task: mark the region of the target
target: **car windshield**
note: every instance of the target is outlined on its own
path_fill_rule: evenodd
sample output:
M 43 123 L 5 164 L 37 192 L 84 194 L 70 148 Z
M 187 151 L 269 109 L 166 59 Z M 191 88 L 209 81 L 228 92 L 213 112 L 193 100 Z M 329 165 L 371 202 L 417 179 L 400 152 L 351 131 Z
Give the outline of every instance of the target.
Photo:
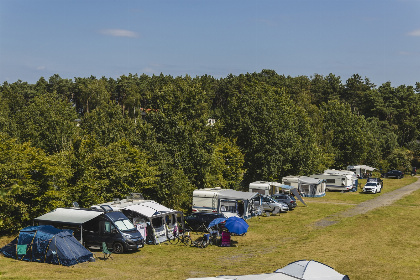
M 376 183 L 375 183 L 370 182 L 365 185 L 367 186 L 376 186 Z
M 130 231 L 135 229 L 134 225 L 127 219 L 125 219 L 121 220 L 115 221 L 115 225 L 117 226 L 119 230 L 124 231 Z

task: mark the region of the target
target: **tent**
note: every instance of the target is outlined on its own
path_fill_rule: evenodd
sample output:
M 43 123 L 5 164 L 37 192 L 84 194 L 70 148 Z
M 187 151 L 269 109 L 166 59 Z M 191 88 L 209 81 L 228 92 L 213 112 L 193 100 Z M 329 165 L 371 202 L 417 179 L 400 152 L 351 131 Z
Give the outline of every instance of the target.
M 49 225 L 44 225 L 40 226 L 35 226 L 27 227 L 21 230 L 17 238 L 7 245 L 0 249 L 0 251 L 4 256 L 15 259 L 36 262 L 58 264 L 66 266 L 70 266 L 93 259 L 93 254 L 79 243 L 70 230 L 61 230 Z
M 273 273 L 262 274 L 242 275 L 223 275 L 214 277 L 194 278 L 189 278 L 186 280 L 213 280 L 224 279 L 247 280 L 349 280 L 348 276 L 339 273 L 332 268 L 322 263 L 311 260 L 311 261 L 302 260 L 291 263 L 283 268 L 277 270 Z
M 283 273 L 295 277 L 299 279 L 309 280 L 313 280 L 317 279 L 321 280 L 349 280 L 349 276 L 341 274 L 332 268 L 322 263 L 312 260 L 309 261 L 305 260 L 301 260 L 292 263 L 282 268 L 275 271 L 277 273 Z

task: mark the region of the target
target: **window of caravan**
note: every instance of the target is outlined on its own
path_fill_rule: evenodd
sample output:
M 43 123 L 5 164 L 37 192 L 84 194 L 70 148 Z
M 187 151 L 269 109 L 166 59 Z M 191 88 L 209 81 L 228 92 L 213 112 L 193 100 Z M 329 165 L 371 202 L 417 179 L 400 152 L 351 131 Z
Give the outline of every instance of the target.
M 115 221 L 115 225 L 122 231 L 127 231 L 134 230 L 135 228 L 133 224 L 127 219 L 125 219 L 121 220 Z
M 227 212 L 236 213 L 237 211 L 237 202 L 234 200 L 221 200 L 220 203 L 220 211 L 223 212 Z
M 158 228 L 162 226 L 163 224 L 163 222 L 162 217 L 157 217 L 152 219 L 152 224 L 154 228 Z
M 329 183 L 335 183 L 335 179 L 326 179 L 326 182 Z

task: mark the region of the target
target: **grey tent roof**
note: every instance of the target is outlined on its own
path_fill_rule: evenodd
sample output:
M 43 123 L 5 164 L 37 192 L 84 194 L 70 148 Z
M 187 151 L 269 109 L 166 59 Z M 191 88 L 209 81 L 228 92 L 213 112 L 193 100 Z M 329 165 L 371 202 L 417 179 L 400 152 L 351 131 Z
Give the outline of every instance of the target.
M 317 179 L 305 176 L 300 176 L 299 178 L 299 182 L 304 184 L 308 184 L 312 185 L 314 184 L 318 184 L 324 180 L 325 179 Z
M 310 280 L 349 280 L 348 276 L 339 273 L 332 268 L 322 263 L 312 260 L 309 261 L 305 260 L 301 260 L 292 263 L 282 268 L 275 271 L 276 272 L 283 273 L 295 277 L 299 279 Z
M 229 189 L 228 189 L 221 191 L 219 194 L 219 198 L 236 199 L 249 200 L 255 197 L 256 196 L 258 196 L 258 193 L 250 192 L 245 192 L 237 191 Z
M 281 273 L 270 273 L 266 274 L 262 274 L 244 275 L 223 275 L 215 277 L 195 278 L 189 278 L 186 280 L 218 280 L 222 279 L 245 280 L 297 280 L 298 278 Z
M 66 223 L 80 225 L 104 213 L 104 212 L 100 211 L 84 209 L 72 208 L 57 208 L 57 209 L 38 217 L 33 220 L 38 221 L 49 222 Z

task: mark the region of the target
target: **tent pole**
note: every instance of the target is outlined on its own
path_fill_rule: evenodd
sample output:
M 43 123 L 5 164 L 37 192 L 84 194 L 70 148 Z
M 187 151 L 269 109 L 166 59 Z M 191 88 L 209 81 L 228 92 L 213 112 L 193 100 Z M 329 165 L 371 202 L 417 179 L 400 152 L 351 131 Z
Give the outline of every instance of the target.
M 83 246 L 83 226 L 81 223 L 80 227 L 80 231 L 81 237 L 80 241 Z

